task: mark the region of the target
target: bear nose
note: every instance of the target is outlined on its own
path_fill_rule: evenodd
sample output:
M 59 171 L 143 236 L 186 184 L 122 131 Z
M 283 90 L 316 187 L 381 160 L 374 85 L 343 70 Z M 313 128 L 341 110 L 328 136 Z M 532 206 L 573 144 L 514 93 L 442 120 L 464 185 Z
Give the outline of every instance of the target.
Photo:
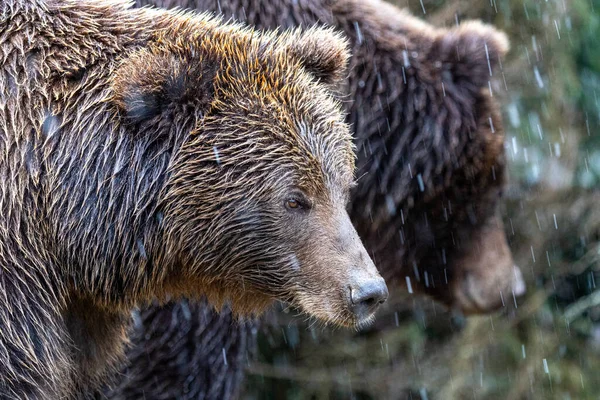
M 388 289 L 382 277 L 377 279 L 373 279 L 363 282 L 359 285 L 350 286 L 350 291 L 351 309 L 359 321 L 363 320 L 371 316 L 376 311 L 378 307 L 386 301 L 388 297 Z

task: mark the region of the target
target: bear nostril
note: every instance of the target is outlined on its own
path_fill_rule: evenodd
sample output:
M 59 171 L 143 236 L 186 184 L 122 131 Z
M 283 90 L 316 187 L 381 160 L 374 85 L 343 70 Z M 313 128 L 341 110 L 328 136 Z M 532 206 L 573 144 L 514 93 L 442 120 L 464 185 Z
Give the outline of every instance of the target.
M 388 297 L 388 289 L 383 279 L 379 278 L 363 282 L 359 285 L 351 286 L 350 291 L 351 308 L 359 320 L 367 318 L 376 310 L 378 306 L 384 303 Z

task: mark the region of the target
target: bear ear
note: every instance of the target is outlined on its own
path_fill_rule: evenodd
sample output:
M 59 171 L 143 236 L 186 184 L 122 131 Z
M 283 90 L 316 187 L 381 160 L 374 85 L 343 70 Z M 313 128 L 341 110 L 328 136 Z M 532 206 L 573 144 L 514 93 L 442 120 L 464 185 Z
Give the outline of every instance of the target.
M 330 28 L 325 28 L 313 27 L 305 31 L 295 30 L 287 39 L 288 41 L 287 48 L 290 54 L 299 60 L 304 67 L 318 79 L 327 84 L 332 84 L 336 83 L 344 77 L 350 54 L 348 46 L 348 42 L 342 35 Z
M 487 86 L 489 81 L 499 69 L 500 63 L 509 49 L 509 42 L 506 34 L 497 30 L 492 26 L 484 24 L 479 21 L 468 21 L 453 29 L 444 33 L 439 36 L 433 49 L 432 56 L 442 56 L 442 61 L 446 66 L 446 70 L 451 73 L 451 78 L 455 83 L 476 89 Z
M 124 60 L 114 76 L 113 85 L 114 100 L 118 108 L 131 123 L 139 123 L 153 118 L 166 112 L 172 111 L 179 106 L 186 105 L 193 106 L 195 110 L 206 110 L 213 98 L 216 69 L 211 69 L 209 64 L 190 54 L 183 54 L 179 52 L 160 51 L 144 49 Z

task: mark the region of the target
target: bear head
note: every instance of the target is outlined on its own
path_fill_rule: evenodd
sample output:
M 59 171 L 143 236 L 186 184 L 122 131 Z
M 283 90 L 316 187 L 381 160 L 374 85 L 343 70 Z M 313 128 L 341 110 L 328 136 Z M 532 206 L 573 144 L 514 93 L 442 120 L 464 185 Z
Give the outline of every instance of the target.
M 354 86 L 360 106 L 370 100 L 363 93 L 385 93 L 388 98 L 379 100 L 384 105 L 386 120 L 364 117 L 365 122 L 358 120 L 359 172 L 360 179 L 353 200 L 353 213 L 359 231 L 386 279 L 398 282 L 409 289 L 424 292 L 452 307 L 467 313 L 488 312 L 502 306 L 525 290 L 520 270 L 514 265 L 499 213 L 500 201 L 506 178 L 502 120 L 492 90 L 492 82 L 498 72 L 501 59 L 509 48 L 506 35 L 475 20 L 451 29 L 436 29 L 401 11 L 396 17 L 404 22 L 401 41 L 395 36 L 382 41 L 384 48 L 373 54 L 379 69 L 386 72 L 376 76 L 363 73 L 362 84 Z M 355 68 L 359 71 L 373 69 L 359 63 Z
M 413 211 L 413 248 L 420 265 L 413 265 L 418 286 L 447 304 L 466 313 L 488 312 L 513 303 L 525 290 L 520 269 L 514 264 L 500 213 L 500 206 L 506 179 L 506 164 L 504 150 L 504 133 L 498 105 L 494 97 L 492 82 L 500 72 L 501 60 L 509 48 L 505 34 L 477 21 L 470 21 L 436 36 L 428 52 L 433 69 L 431 77 L 441 83 L 437 95 L 433 95 L 429 106 L 437 110 L 436 114 L 426 116 L 419 126 L 432 132 L 432 138 L 445 145 L 431 144 L 436 164 L 422 170 L 423 176 L 428 176 L 424 191 L 416 181 L 416 197 L 424 199 L 415 203 L 427 205 L 427 210 L 418 205 Z
M 205 19 L 202 26 L 191 23 L 193 19 L 156 33 L 154 42 L 123 60 L 114 77 L 115 101 L 125 122 L 134 135 L 176 135 L 180 144 L 170 162 L 168 180 L 161 192 L 158 208 L 162 241 L 157 257 L 163 267 L 155 273 L 166 295 L 206 295 L 215 305 L 229 299 L 235 311 L 245 313 L 261 310 L 274 299 L 286 301 L 323 321 L 348 326 L 358 326 L 370 320 L 375 310 L 387 297 L 387 288 L 358 237 L 345 209 L 354 180 L 354 153 L 349 130 L 340 107 L 327 88 L 342 76 L 348 56 L 345 41 L 331 31 L 320 29 L 289 32 L 281 35 L 257 33 L 239 26 L 220 25 L 219 20 Z

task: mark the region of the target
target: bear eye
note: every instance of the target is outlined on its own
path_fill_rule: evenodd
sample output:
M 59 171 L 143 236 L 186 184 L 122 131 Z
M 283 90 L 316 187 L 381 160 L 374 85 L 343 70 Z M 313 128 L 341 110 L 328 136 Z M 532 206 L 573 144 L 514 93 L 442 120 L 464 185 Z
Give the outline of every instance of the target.
M 309 202 L 305 199 L 303 195 L 298 194 L 294 194 L 290 196 L 285 200 L 285 208 L 291 211 L 306 210 L 310 208 Z
M 288 199 L 286 203 L 287 207 L 293 209 L 299 208 L 301 207 L 299 202 L 295 199 L 291 198 L 292 199 Z

